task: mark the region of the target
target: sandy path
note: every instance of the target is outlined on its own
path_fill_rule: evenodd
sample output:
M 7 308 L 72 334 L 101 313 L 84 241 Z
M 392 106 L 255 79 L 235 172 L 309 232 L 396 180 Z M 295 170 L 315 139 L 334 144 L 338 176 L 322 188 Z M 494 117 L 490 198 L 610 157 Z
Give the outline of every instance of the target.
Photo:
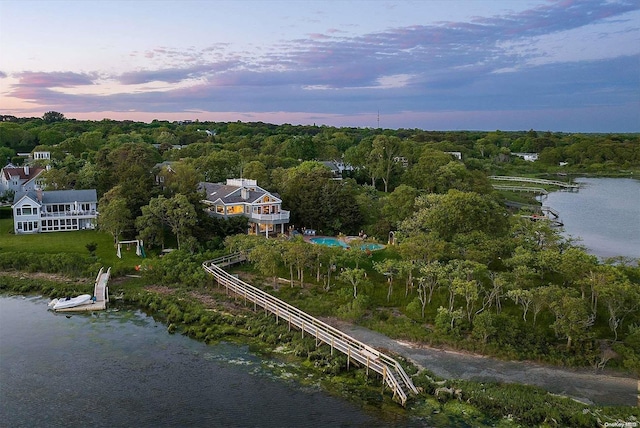
M 609 373 L 595 372 L 589 369 L 575 369 L 561 368 L 528 362 L 512 361 L 505 361 L 483 356 L 442 350 L 399 341 L 362 327 L 332 319 L 324 321 L 361 341 L 377 348 L 385 348 L 404 356 L 419 366 L 426 368 L 442 378 L 527 384 L 539 386 L 550 392 L 568 396 L 587 403 L 605 405 L 640 406 L 640 380 Z

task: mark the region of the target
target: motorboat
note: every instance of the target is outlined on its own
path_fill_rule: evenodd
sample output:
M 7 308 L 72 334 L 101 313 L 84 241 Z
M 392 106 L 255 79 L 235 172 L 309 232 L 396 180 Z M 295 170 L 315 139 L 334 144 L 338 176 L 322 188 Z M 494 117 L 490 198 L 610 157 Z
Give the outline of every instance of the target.
M 53 304 L 53 310 L 67 309 L 75 307 L 86 304 L 90 302 L 92 298 L 92 296 L 88 294 L 84 294 L 79 296 L 71 298 L 67 297 L 68 298 L 62 298 L 57 300 L 57 302 Z

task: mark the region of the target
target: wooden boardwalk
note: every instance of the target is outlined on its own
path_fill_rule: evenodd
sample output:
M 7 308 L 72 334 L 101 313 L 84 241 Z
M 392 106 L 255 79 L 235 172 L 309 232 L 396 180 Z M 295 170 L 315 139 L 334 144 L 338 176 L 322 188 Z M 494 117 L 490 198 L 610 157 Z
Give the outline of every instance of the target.
M 418 394 L 418 391 L 409 377 L 397 361 L 374 348 L 311 316 L 291 305 L 239 279 L 225 271 L 223 267 L 246 261 L 243 255 L 237 253 L 231 255 L 204 262 L 202 267 L 215 278 L 218 283 L 245 300 L 253 303 L 255 310 L 259 306 L 264 309 L 266 313 L 274 314 L 276 322 L 287 322 L 290 329 L 292 325 L 300 329 L 303 337 L 307 333 L 316 339 L 316 347 L 323 343 L 330 346 L 332 355 L 335 349 L 348 356 L 347 365 L 352 361 L 358 362 L 367 369 L 367 374 L 371 370 L 382 375 L 383 381 L 393 392 L 393 397 L 405 406 L 409 394 Z
M 105 310 L 107 302 L 109 301 L 108 294 L 108 283 L 110 276 L 110 267 L 105 273 L 104 268 L 101 268 L 96 278 L 94 286 L 94 291 L 95 301 L 82 305 L 70 308 L 62 309 L 58 309 L 54 312 L 77 312 L 92 311 Z
M 504 181 L 508 181 L 517 182 L 538 184 L 555 186 L 572 191 L 579 191 L 579 185 L 553 180 L 540 179 L 524 177 L 504 176 L 491 176 L 489 177 L 491 180 Z
M 546 189 L 538 187 L 522 186 L 497 185 L 496 185 L 491 186 L 497 190 L 502 190 L 518 192 L 527 192 L 536 193 L 545 196 L 549 193 Z

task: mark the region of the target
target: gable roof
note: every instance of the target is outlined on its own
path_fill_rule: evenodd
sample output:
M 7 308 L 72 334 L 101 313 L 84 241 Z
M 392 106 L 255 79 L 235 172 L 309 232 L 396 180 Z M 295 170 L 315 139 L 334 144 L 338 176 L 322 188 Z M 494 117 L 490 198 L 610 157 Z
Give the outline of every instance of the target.
M 24 167 L 16 167 L 10 164 L 2 169 L 2 173 L 7 181 L 12 177 L 18 176 L 22 180 L 28 181 L 40 175 L 44 170 L 44 168 L 38 167 L 28 167 L 29 173 L 27 174 Z
M 23 199 L 27 198 L 29 199 L 38 206 L 41 206 L 41 203 L 37 201 L 37 196 L 35 191 L 30 191 L 26 192 L 22 191 L 23 192 L 16 192 L 14 195 L 14 199 L 12 207 L 20 203 Z
M 198 187 L 206 192 L 206 200 L 210 202 L 215 202 L 219 201 L 224 204 L 255 203 L 264 196 L 268 195 L 280 201 L 278 197 L 257 186 L 253 187 L 245 187 L 246 194 L 246 198 L 242 198 L 242 193 L 243 187 L 219 183 L 213 183 L 201 182 Z
M 80 202 L 86 203 L 89 202 L 93 202 L 97 203 L 97 193 L 95 189 L 87 189 L 85 190 L 69 190 L 47 191 L 43 191 L 41 204 L 71 203 Z M 19 202 L 25 195 L 35 201 L 38 201 L 37 195 L 37 191 L 29 191 L 27 192 L 17 192 L 14 196 L 14 205 Z

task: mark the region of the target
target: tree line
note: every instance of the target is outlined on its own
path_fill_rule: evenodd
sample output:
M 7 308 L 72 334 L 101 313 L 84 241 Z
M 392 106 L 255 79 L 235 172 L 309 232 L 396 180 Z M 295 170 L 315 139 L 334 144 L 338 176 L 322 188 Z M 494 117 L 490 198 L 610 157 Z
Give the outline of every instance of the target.
M 280 276 L 288 277 L 290 285 L 311 283 L 336 300 L 338 314 L 364 320 L 381 308 L 397 308 L 399 315 L 440 339 L 513 350 L 520 356 L 529 353 L 542 358 L 550 352 L 603 366 L 608 354 L 599 350 L 611 347 L 630 369 L 640 368 L 639 267 L 626 260 L 601 262 L 545 224 L 513 217 L 504 204 L 505 195 L 495 192 L 487 176 L 500 173 L 543 174 L 637 170 L 640 163 L 639 134 L 572 134 L 530 131 L 506 132 L 397 130 L 227 122 L 192 122 L 77 121 L 49 111 L 43 118 L 4 118 L 0 123 L 0 155 L 20 165 L 20 151 L 47 150 L 53 154 L 44 178 L 47 189 L 97 189 L 99 197 L 99 227 L 115 238 L 142 238 L 152 248 L 176 247 L 183 250 L 163 260 L 189 272 L 182 263 L 207 251 L 225 248 L 246 252 L 258 271 L 277 287 Z M 355 240 L 348 251 L 334 250 L 296 240 L 257 240 L 239 235 L 247 229 L 246 219 L 219 220 L 208 216 L 202 206 L 198 182 L 219 182 L 240 176 L 257 180 L 260 186 L 280 195 L 295 227 L 308 227 L 326 235 L 370 236 L 384 243 L 392 232 L 397 244 L 371 255 Z M 349 166 L 339 181 L 321 161 L 335 160 Z M 510 153 L 539 151 L 541 160 L 531 164 Z M 171 265 L 156 272 L 172 272 Z

